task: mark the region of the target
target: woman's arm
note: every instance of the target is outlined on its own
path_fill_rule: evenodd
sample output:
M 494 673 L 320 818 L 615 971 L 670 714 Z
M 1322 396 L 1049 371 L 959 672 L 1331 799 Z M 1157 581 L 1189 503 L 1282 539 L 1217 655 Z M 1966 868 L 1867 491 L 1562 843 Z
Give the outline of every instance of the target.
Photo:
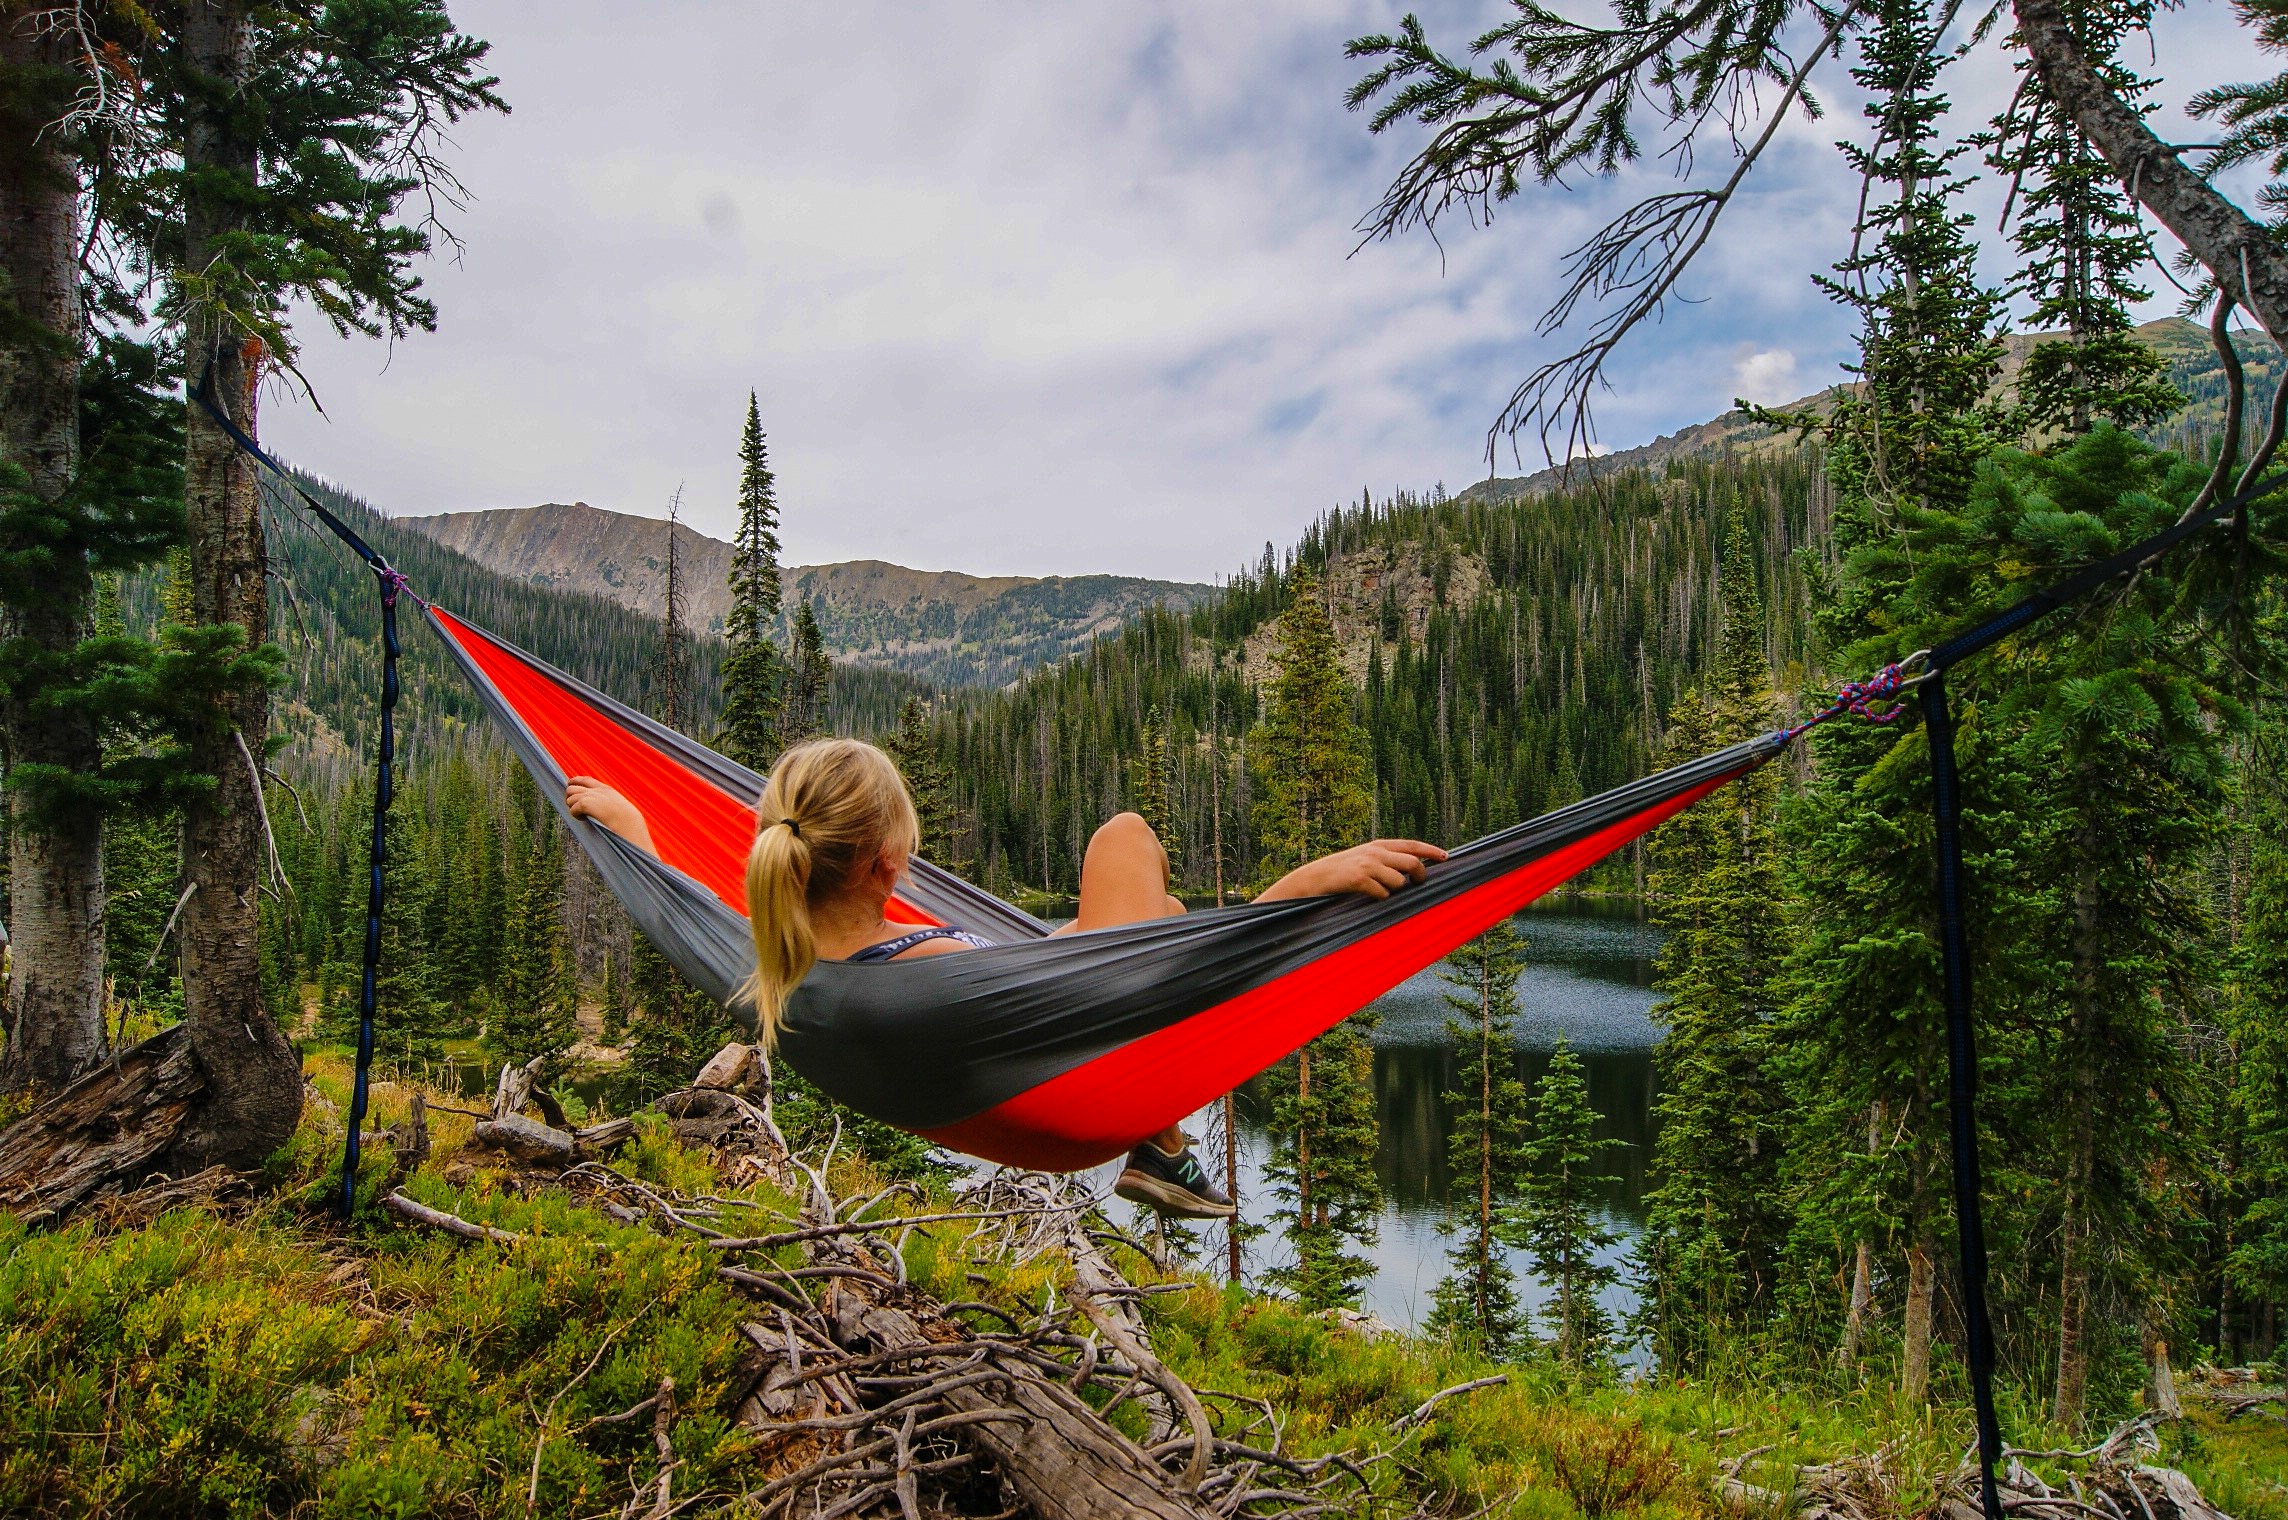
M 581 776 L 569 779 L 565 798 L 567 809 L 576 817 L 587 819 L 656 857 L 659 853 L 641 811 L 621 793 L 590 777 Z
M 1350 893 L 1385 899 L 1402 886 L 1425 879 L 1426 864 L 1446 860 L 1446 852 L 1437 846 L 1414 840 L 1382 838 L 1310 862 L 1287 874 L 1258 896 L 1256 901 Z

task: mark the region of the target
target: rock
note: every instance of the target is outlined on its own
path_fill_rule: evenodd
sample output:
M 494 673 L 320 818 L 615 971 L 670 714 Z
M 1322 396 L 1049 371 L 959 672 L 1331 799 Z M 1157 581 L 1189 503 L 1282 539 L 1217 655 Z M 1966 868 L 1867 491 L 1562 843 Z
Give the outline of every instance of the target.
M 733 1042 L 723 1047 L 702 1068 L 691 1085 L 698 1088 L 736 1091 L 751 1085 L 755 1079 L 758 1065 L 754 1046 Z

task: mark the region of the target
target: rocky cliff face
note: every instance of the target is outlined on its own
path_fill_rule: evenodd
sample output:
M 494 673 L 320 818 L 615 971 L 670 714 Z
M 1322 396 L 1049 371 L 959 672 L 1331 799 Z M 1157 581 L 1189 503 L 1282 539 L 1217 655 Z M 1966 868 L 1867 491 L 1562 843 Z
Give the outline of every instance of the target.
M 1211 592 L 1209 586 L 1116 576 L 982 577 L 947 571 L 924 571 L 870 560 L 786 569 L 787 607 L 810 600 L 832 657 L 847 663 L 902 670 L 943 685 L 1001 685 L 1030 669 L 1062 658 L 1156 603 L 1186 608 Z M 659 520 L 573 503 L 408 518 L 403 524 L 499 573 L 539 585 L 606 596 L 634 610 L 658 617 L 664 606 L 668 526 Z M 688 619 L 696 627 L 720 632 L 727 610 L 731 545 L 679 525 L 675 530 Z

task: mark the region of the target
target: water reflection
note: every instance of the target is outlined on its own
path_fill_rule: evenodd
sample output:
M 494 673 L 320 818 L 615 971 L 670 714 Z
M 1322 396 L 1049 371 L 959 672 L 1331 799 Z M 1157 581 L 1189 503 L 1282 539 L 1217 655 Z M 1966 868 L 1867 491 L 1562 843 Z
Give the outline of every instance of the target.
M 1606 1153 L 1606 1169 L 1617 1175 L 1603 1199 L 1605 1224 L 1621 1238 L 1604 1257 L 1625 1270 L 1643 1224 L 1646 1169 L 1654 1139 L 1652 1050 L 1661 1030 L 1652 1018 L 1652 962 L 1662 938 L 1627 900 L 1569 899 L 1538 905 L 1519 916 L 1530 964 L 1521 979 L 1516 1061 L 1528 1088 L 1542 1076 L 1560 1034 L 1579 1052 L 1598 1119 L 1597 1134 L 1624 1143 Z M 1428 971 L 1377 1001 L 1375 1076 L 1380 1135 L 1378 1170 L 1386 1198 L 1365 1306 L 1395 1326 L 1417 1326 L 1428 1317 L 1431 1290 L 1444 1274 L 1448 1240 L 1437 1233 L 1448 1193 L 1447 1116 L 1441 1095 L 1453 1080 L 1456 1050 L 1447 1034 L 1443 983 Z M 1257 1083 L 1240 1092 L 1243 1213 L 1252 1221 L 1268 1223 L 1277 1204 L 1260 1169 L 1268 1152 L 1267 1106 Z M 1275 1234 L 1265 1234 L 1250 1247 L 1251 1271 L 1278 1265 L 1286 1254 Z M 1543 1296 L 1521 1257 L 1512 1257 L 1526 1301 L 1538 1305 Z M 1625 1281 L 1606 1298 L 1618 1318 L 1635 1308 L 1635 1295 Z M 1190 1127 L 1204 1133 L 1207 1115 Z

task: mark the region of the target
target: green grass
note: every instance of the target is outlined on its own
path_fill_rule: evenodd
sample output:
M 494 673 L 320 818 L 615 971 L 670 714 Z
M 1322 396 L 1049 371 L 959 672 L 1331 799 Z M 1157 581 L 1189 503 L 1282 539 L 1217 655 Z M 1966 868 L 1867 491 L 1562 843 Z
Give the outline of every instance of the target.
M 657 1469 L 648 1420 L 588 1425 L 676 1381 L 676 1495 L 744 1493 L 785 1465 L 773 1442 L 735 1428 L 726 1405 L 755 1306 L 714 1281 L 711 1253 L 610 1219 L 552 1190 L 520 1196 L 487 1170 L 455 1164 L 470 1121 L 435 1115 L 436 1155 L 405 1187 L 414 1198 L 526 1236 L 516 1246 L 474 1245 L 394 1225 L 371 1204 L 389 1161 L 369 1157 L 361 1216 L 345 1229 L 325 1214 L 341 1119 L 313 1104 L 301 1134 L 273 1165 L 273 1190 L 248 1213 L 181 1210 L 132 1228 L 91 1221 L 43 1235 L 0 1222 L 0 1514 L 121 1516 L 508 1516 L 612 1514 Z M 1424 1428 L 1400 1439 L 1389 1427 L 1433 1391 L 1492 1371 L 1479 1360 L 1414 1338 L 1367 1340 L 1283 1303 L 1197 1283 L 1146 1303 L 1160 1355 L 1234 1417 L 1268 1399 L 1294 1452 L 1385 1451 L 1366 1471 L 1378 1494 L 1466 1513 L 1490 1504 L 1522 1520 L 1715 1517 L 1717 1464 L 1726 1455 L 1770 1446 L 1751 1478 L 1781 1487 L 1789 1461 L 1823 1461 L 1891 1445 L 1910 1506 L 1957 1458 L 1969 1434 L 1960 1410 L 1909 1407 L 1881 1388 L 1792 1391 L 1768 1380 L 1647 1387 L 1572 1382 L 1547 1364 L 1510 1368 L 1511 1383 L 1446 1401 Z M 2288 1434 L 2277 1420 L 2196 1418 L 2171 1430 L 2167 1455 L 2239 1520 L 2288 1520 Z M 944 1296 L 1037 1310 L 1062 1279 L 1053 1258 L 1010 1271 L 972 1259 L 961 1227 L 912 1234 L 908 1271 Z M 642 1124 L 619 1169 L 686 1195 L 725 1191 L 705 1157 L 681 1149 L 657 1120 Z M 347 1101 L 346 1070 L 322 1056 L 311 1067 L 318 1091 L 338 1108 Z M 410 1092 L 376 1088 L 375 1124 L 397 1118 Z M 733 1195 L 787 1213 L 789 1201 L 758 1185 Z M 2013 1426 L 2022 1445 L 2051 1444 L 2037 1425 Z M 538 1447 L 538 1508 L 526 1504 Z M 1115 1418 L 1141 1431 L 1133 1405 Z

